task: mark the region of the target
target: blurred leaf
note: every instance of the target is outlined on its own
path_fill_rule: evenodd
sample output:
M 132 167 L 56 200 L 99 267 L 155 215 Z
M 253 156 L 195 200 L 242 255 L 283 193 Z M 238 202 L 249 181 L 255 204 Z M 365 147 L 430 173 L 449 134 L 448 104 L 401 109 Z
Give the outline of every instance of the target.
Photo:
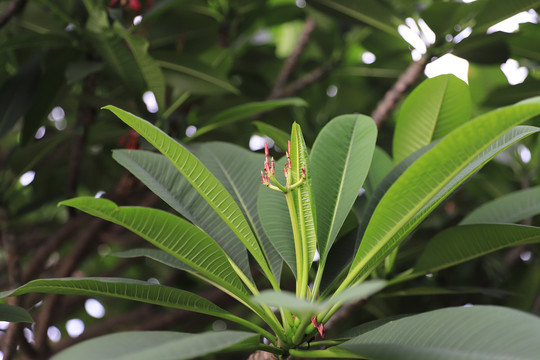
M 497 289 L 488 289 L 472 287 L 451 287 L 453 288 L 445 287 L 446 288 L 431 286 L 421 286 L 417 287 L 412 287 L 405 289 L 392 292 L 385 292 L 377 295 L 378 298 L 413 296 L 422 296 L 445 295 L 468 294 L 482 294 L 497 297 L 502 297 L 512 295 L 510 292 Z
M 433 2 L 421 12 L 421 17 L 428 25 L 437 36 L 439 42 L 444 41 L 444 36 L 447 34 L 454 34 L 456 24 L 461 28 L 465 28 L 465 26 L 473 15 L 478 4 L 457 2 L 445 2 Z
M 271 111 L 271 110 L 287 106 L 307 106 L 307 103 L 303 100 L 299 98 L 287 98 L 283 99 L 273 100 L 258 102 L 253 102 L 232 107 L 220 113 L 212 118 L 209 124 L 199 128 L 195 134 L 189 138 L 190 140 L 222 126 L 228 125 L 264 112 Z
M 531 97 L 540 96 L 540 80 L 529 77 L 523 83 L 515 85 L 504 84 L 504 86 L 497 88 L 487 94 L 486 98 L 485 105 L 496 106 L 505 105 L 526 99 Z
M 353 0 L 313 0 L 309 4 L 323 11 L 336 12 L 345 16 L 361 22 L 367 24 L 394 36 L 398 37 L 397 26 L 402 22 L 394 13 L 392 9 L 387 7 L 380 2 L 372 0 L 364 0 L 361 3 Z
M 540 0 L 517 0 L 509 2 L 505 0 L 483 0 L 482 3 L 484 6 L 482 11 L 480 11 L 476 17 L 476 24 L 473 30 L 476 33 L 481 33 L 486 31 L 490 27 L 518 13 L 540 6 Z
M 99 72 L 103 69 L 105 65 L 103 62 L 93 61 L 86 61 L 82 60 L 84 61 L 79 61 L 70 63 L 67 67 L 65 71 L 65 76 L 68 84 L 73 84 L 86 78 L 88 75 Z
M 505 33 L 497 32 L 492 34 L 479 34 L 468 37 L 457 44 L 454 48 L 453 54 L 457 56 L 469 60 L 467 61 L 483 64 L 494 64 L 498 65 L 505 62 L 510 56 L 510 49 L 507 41 L 513 36 Z
M 56 32 L 52 33 L 45 33 L 15 34 L 8 38 L 0 40 L 0 51 L 5 51 L 23 48 L 45 48 L 68 47 L 71 45 L 71 38 L 64 32 Z
M 38 61 L 40 59 L 35 59 L 19 69 L 16 74 L 8 78 L 0 88 L 0 139 L 13 128 L 18 120 L 27 112 L 34 98 L 39 80 L 41 76 L 40 65 Z
M 498 223 L 515 223 L 536 215 L 540 213 L 540 187 L 536 187 L 514 192 L 497 198 L 479 207 L 465 217 L 460 223 L 460 225 L 472 224 L 489 223 L 493 224 Z
M 140 96 L 146 91 L 145 80 L 142 74 L 135 58 L 126 45 L 125 41 L 118 35 L 118 24 L 114 23 L 112 27 L 110 26 L 107 14 L 102 8 L 96 8 L 89 10 L 89 17 L 86 26 L 86 32 L 88 39 L 93 47 L 100 55 L 111 74 L 121 80 L 129 92 L 134 95 L 140 100 Z
M 21 143 L 26 144 L 32 140 L 37 130 L 43 123 L 54 106 L 56 101 L 58 101 L 58 95 L 61 94 L 66 85 L 64 74 L 67 66 L 70 61 L 77 56 L 76 52 L 69 50 L 58 50 L 45 55 L 42 61 L 43 72 L 37 85 L 36 84 L 35 95 L 32 103 L 29 107 L 25 116 L 23 126 L 21 133 Z
M 312 316 L 326 311 L 337 304 L 344 304 L 356 301 L 360 299 L 369 297 L 383 289 L 387 282 L 380 280 L 370 280 L 354 286 L 331 298 L 316 302 L 311 302 L 298 298 L 294 293 L 283 291 L 279 292 L 271 290 L 266 290 L 253 297 L 255 302 L 271 306 L 282 307 L 302 316 Z
M 249 345 L 245 345 L 246 349 L 255 348 L 255 339 L 258 335 L 251 333 L 228 330 L 227 331 L 213 332 L 198 334 L 190 334 L 177 332 L 155 331 L 142 331 L 124 332 L 102 336 L 76 344 L 54 356 L 52 360 L 69 360 L 73 359 L 86 360 L 96 359 L 125 360 L 146 360 L 151 358 L 163 360 L 180 360 L 196 358 L 223 350 L 253 338 Z
M 34 322 L 30 314 L 23 308 L 16 306 L 5 304 L 0 304 L 0 321 L 15 322 L 21 322 L 32 323 Z
M 464 82 L 453 75 L 441 75 L 424 81 L 407 97 L 400 110 L 393 139 L 393 157 L 396 164 L 417 150 L 428 144 L 432 141 L 443 137 L 470 119 L 471 109 L 471 104 L 468 86 Z
M 533 61 L 540 62 L 540 50 L 535 46 L 531 46 L 531 44 L 537 44 L 540 40 L 540 31 L 537 24 L 525 23 L 521 23 L 519 26 L 519 32 L 509 39 L 509 44 L 511 49 L 512 57 L 517 59 L 519 58 L 528 59 Z
M 234 94 L 238 94 L 239 90 L 231 84 L 226 78 L 226 77 L 211 67 L 199 61 L 198 62 L 180 57 L 173 54 L 165 53 L 155 53 L 153 57 L 157 59 L 159 65 L 164 69 L 172 70 L 202 83 L 207 86 L 209 85 L 222 91 L 226 91 Z M 184 89 L 184 90 L 193 91 L 193 89 Z
M 147 86 L 146 90 L 153 92 L 160 112 L 164 110 L 165 104 L 165 82 L 163 74 L 156 60 L 153 59 L 148 53 L 149 44 L 147 40 L 140 36 L 128 33 L 122 26 L 117 23 L 114 24 L 114 29 L 126 42 L 139 68 L 139 74 L 141 74 L 145 81 Z
M 253 123 L 262 134 L 271 138 L 275 143 L 275 145 L 281 149 L 287 149 L 288 143 L 290 139 L 290 135 L 286 132 L 269 124 L 264 123 L 259 121 L 254 121 Z
M 504 359 L 517 358 L 525 360 L 537 358 L 540 346 L 535 337 L 530 335 L 540 331 L 540 321 L 537 316 L 510 309 L 493 306 L 474 306 L 470 308 L 459 307 L 436 310 L 395 320 L 367 332 L 339 346 L 364 358 L 383 360 L 397 359 L 404 360 L 453 360 Z

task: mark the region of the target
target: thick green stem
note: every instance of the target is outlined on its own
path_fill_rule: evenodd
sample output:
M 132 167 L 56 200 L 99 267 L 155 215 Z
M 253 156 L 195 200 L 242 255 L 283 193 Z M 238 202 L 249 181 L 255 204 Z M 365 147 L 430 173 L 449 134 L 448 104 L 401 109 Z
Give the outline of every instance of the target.
M 293 344 L 298 345 L 301 343 L 305 335 L 305 331 L 307 327 L 311 324 L 311 320 L 308 316 L 308 318 L 304 318 L 300 324 L 293 338 Z
M 320 259 L 315 279 L 314 280 L 311 296 L 311 301 L 316 301 L 318 297 L 318 294 L 320 286 L 322 280 L 323 272 L 325 265 L 325 263 L 326 259 Z
M 276 344 L 277 342 L 277 337 L 272 334 L 266 330 L 255 324 L 249 321 L 231 314 L 227 314 L 222 316 L 223 319 L 227 320 L 232 321 L 256 332 L 260 334 L 270 341 L 271 343 Z
M 294 201 L 293 195 L 291 192 L 287 192 L 285 195 L 289 211 L 293 233 L 294 242 L 295 248 L 296 261 L 297 271 L 296 294 L 300 297 L 302 284 L 304 283 L 304 272 L 302 252 L 303 249 L 301 239 L 296 208 Z

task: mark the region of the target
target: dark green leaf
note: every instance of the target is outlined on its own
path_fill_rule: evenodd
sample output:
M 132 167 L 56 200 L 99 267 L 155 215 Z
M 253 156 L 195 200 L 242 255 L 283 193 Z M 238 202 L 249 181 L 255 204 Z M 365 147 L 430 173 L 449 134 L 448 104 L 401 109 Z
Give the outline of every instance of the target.
M 528 189 L 517 191 L 495 199 L 483 205 L 476 209 L 464 218 L 459 225 L 486 223 L 514 223 L 536 215 L 540 213 L 540 186 Z
M 145 360 L 149 359 L 172 360 L 180 360 L 196 358 L 223 350 L 248 340 L 254 340 L 244 345 L 246 349 L 254 348 L 259 336 L 250 332 L 227 331 L 197 334 L 191 334 L 175 332 L 155 331 L 142 331 L 124 332 L 101 336 L 73 346 L 54 356 L 52 360 L 70 360 L 74 359 L 83 360 L 99 359 L 118 360 Z
M 24 309 L 20 307 L 6 304 L 0 304 L 0 321 L 13 322 L 23 322 L 32 323 L 34 322 L 30 314 Z
M 490 359 L 497 360 L 516 359 L 531 360 L 536 359 L 540 350 L 540 344 L 534 335 L 540 331 L 540 320 L 536 316 L 515 310 L 492 306 L 474 306 L 469 308 L 461 307 L 441 309 L 392 321 L 373 330 L 363 334 L 339 346 L 341 348 L 366 358 L 380 360 L 430 360 L 434 359 L 447 360 L 467 360 Z

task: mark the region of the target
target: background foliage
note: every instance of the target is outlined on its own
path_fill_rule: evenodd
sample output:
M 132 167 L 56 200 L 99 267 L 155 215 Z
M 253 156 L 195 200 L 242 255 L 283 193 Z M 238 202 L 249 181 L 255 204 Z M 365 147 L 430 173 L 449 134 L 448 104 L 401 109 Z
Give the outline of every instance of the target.
M 479 0 L 472 3 L 437 1 L 375 1 L 317 0 L 305 1 L 191 0 L 133 1 L 15 0 L 0 2 L 0 210 L 2 245 L 0 249 L 0 288 L 9 289 L 36 278 L 76 276 L 120 276 L 157 281 L 192 290 L 226 308 L 231 300 L 218 291 L 205 288 L 194 278 L 143 259 L 124 259 L 109 254 L 142 245 L 142 241 L 119 227 L 57 207 L 57 202 L 73 196 L 102 194 L 120 204 L 169 208 L 111 159 L 111 150 L 120 147 L 152 148 L 131 133 L 110 113 L 98 109 L 111 103 L 150 120 L 183 142 L 221 140 L 257 149 L 253 135 L 268 135 L 283 149 L 283 132 L 289 132 L 293 120 L 300 124 L 309 148 L 323 125 L 334 116 L 355 112 L 372 115 L 379 126 L 379 161 L 387 164 L 390 154 L 396 162 L 407 154 L 394 152 L 391 140 L 394 131 L 408 131 L 395 126 L 404 93 L 424 78 L 425 65 L 449 52 L 469 61 L 468 79 L 471 102 L 452 103 L 451 93 L 445 99 L 458 114 L 447 110 L 448 117 L 478 114 L 540 94 L 540 29 L 537 24 L 521 24 L 516 33 L 486 32 L 491 26 L 513 15 L 540 7 L 540 1 Z M 471 303 L 503 305 L 536 313 L 540 312 L 540 268 L 537 248 L 518 246 L 418 280 L 413 289 L 381 293 L 329 332 L 376 318 Z M 99 299 L 106 309 L 106 319 L 95 319 L 83 309 L 87 298 L 31 295 L 12 299 L 12 303 L 31 310 L 35 326 L 15 325 L 1 334 L 4 358 L 44 358 L 80 340 L 123 329 L 147 330 L 164 329 L 194 332 L 230 325 L 180 311 L 164 311 L 157 307 L 115 300 Z M 411 266 L 429 238 L 444 228 L 458 223 L 477 206 L 515 190 L 535 188 L 540 164 L 540 147 L 533 135 L 486 166 L 430 218 L 400 252 L 395 271 Z M 511 57 L 529 71 L 524 83 L 510 86 L 500 67 Z M 397 29 L 423 27 L 423 21 L 434 31 L 435 40 L 428 31 L 418 31 L 427 50 L 423 55 L 419 44 L 413 51 Z M 67 335 L 66 320 L 82 319 L 86 332 L 75 338 Z M 538 225 L 538 218 L 525 214 L 523 222 Z M 422 105 L 422 98 L 411 100 L 410 106 Z M 434 133 L 434 139 L 444 134 L 444 127 Z M 432 84 L 435 92 L 446 84 Z M 156 100 L 146 102 L 151 90 Z

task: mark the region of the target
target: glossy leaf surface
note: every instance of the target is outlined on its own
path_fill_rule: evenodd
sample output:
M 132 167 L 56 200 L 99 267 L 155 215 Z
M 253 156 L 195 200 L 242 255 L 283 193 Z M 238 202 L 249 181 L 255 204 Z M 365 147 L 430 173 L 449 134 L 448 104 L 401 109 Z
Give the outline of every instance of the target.
M 326 257 L 338 233 L 361 189 L 370 167 L 375 145 L 377 130 L 372 118 L 361 115 L 344 115 L 334 119 L 323 128 L 314 143 L 311 155 L 311 162 L 313 190 L 316 205 L 318 246 L 323 262 Z
M 525 103 L 521 103 L 485 114 L 465 124 L 444 138 L 435 146 L 416 161 L 401 175 L 385 194 L 378 204 L 367 227 L 345 284 L 354 281 L 358 276 L 366 277 L 391 251 L 407 235 L 448 195 L 479 168 L 502 150 L 522 138 L 539 130 L 531 127 L 512 127 L 540 113 L 540 101 L 536 98 Z M 471 139 L 470 133 L 479 134 Z
M 119 207 L 111 201 L 104 199 L 86 198 L 82 197 L 61 202 L 62 205 L 70 206 L 93 215 L 122 226 L 142 237 L 154 245 L 174 256 L 212 282 L 240 296 L 247 294 L 246 290 L 231 265 L 224 251 L 205 233 L 197 227 L 174 215 L 160 210 L 140 207 Z
M 34 292 L 73 295 L 103 296 L 127 299 L 180 309 L 221 317 L 226 317 L 231 314 L 198 295 L 189 292 L 166 286 L 150 283 L 143 281 L 121 278 L 58 278 L 54 279 L 42 279 L 34 280 L 16 289 L 8 291 L 0 292 L 0 297 L 15 296 Z
M 115 113 L 118 117 L 144 137 L 167 157 L 199 193 L 212 207 L 242 242 L 267 275 L 271 277 L 269 267 L 261 248 L 241 210 L 232 197 L 225 188 L 205 166 L 192 154 L 184 147 L 162 131 L 143 119 L 113 106 L 105 107 Z
M 172 360 L 182 360 L 195 358 L 213 353 L 227 348 L 258 336 L 252 333 L 228 330 L 228 331 L 193 334 L 164 331 L 142 331 L 124 332 L 106 335 L 77 344 L 63 351 L 52 358 L 54 360 L 78 359 L 83 360 L 99 359 L 122 360 L 145 360 L 149 359 Z M 255 341 L 250 341 L 252 347 Z
M 540 212 L 540 187 L 533 188 L 517 191 L 497 198 L 481 206 L 473 211 L 460 222 L 460 225 L 484 223 L 514 223 L 536 215 Z
M 515 310 L 493 306 L 474 306 L 469 308 L 463 307 L 447 308 L 410 316 L 389 322 L 357 337 L 339 346 L 362 357 L 377 360 L 427 360 L 438 359 L 443 360 L 514 359 L 531 360 L 536 359 L 540 349 L 540 344 L 532 334 L 536 334 L 540 329 L 540 320 L 536 316 Z
M 11 322 L 23 322 L 32 323 L 34 322 L 30 314 L 23 308 L 16 306 L 5 304 L 0 304 L 0 321 Z
M 190 183 L 166 157 L 160 154 L 141 150 L 113 150 L 113 158 L 139 179 L 151 190 L 175 210 L 203 230 L 215 240 L 247 276 L 251 276 L 246 248 L 235 234 Z
M 427 145 L 432 141 L 443 137 L 453 130 L 469 120 L 471 112 L 471 100 L 467 84 L 453 75 L 442 75 L 424 81 L 408 96 L 401 107 L 396 125 L 393 141 L 393 157 L 396 164 L 417 150 Z
M 427 245 L 418 260 L 413 270 L 413 274 L 421 274 L 434 272 L 475 258 L 504 248 L 540 242 L 540 228 L 519 225 L 497 224 L 480 224 L 476 225 L 465 225 L 450 228 L 437 234 Z

